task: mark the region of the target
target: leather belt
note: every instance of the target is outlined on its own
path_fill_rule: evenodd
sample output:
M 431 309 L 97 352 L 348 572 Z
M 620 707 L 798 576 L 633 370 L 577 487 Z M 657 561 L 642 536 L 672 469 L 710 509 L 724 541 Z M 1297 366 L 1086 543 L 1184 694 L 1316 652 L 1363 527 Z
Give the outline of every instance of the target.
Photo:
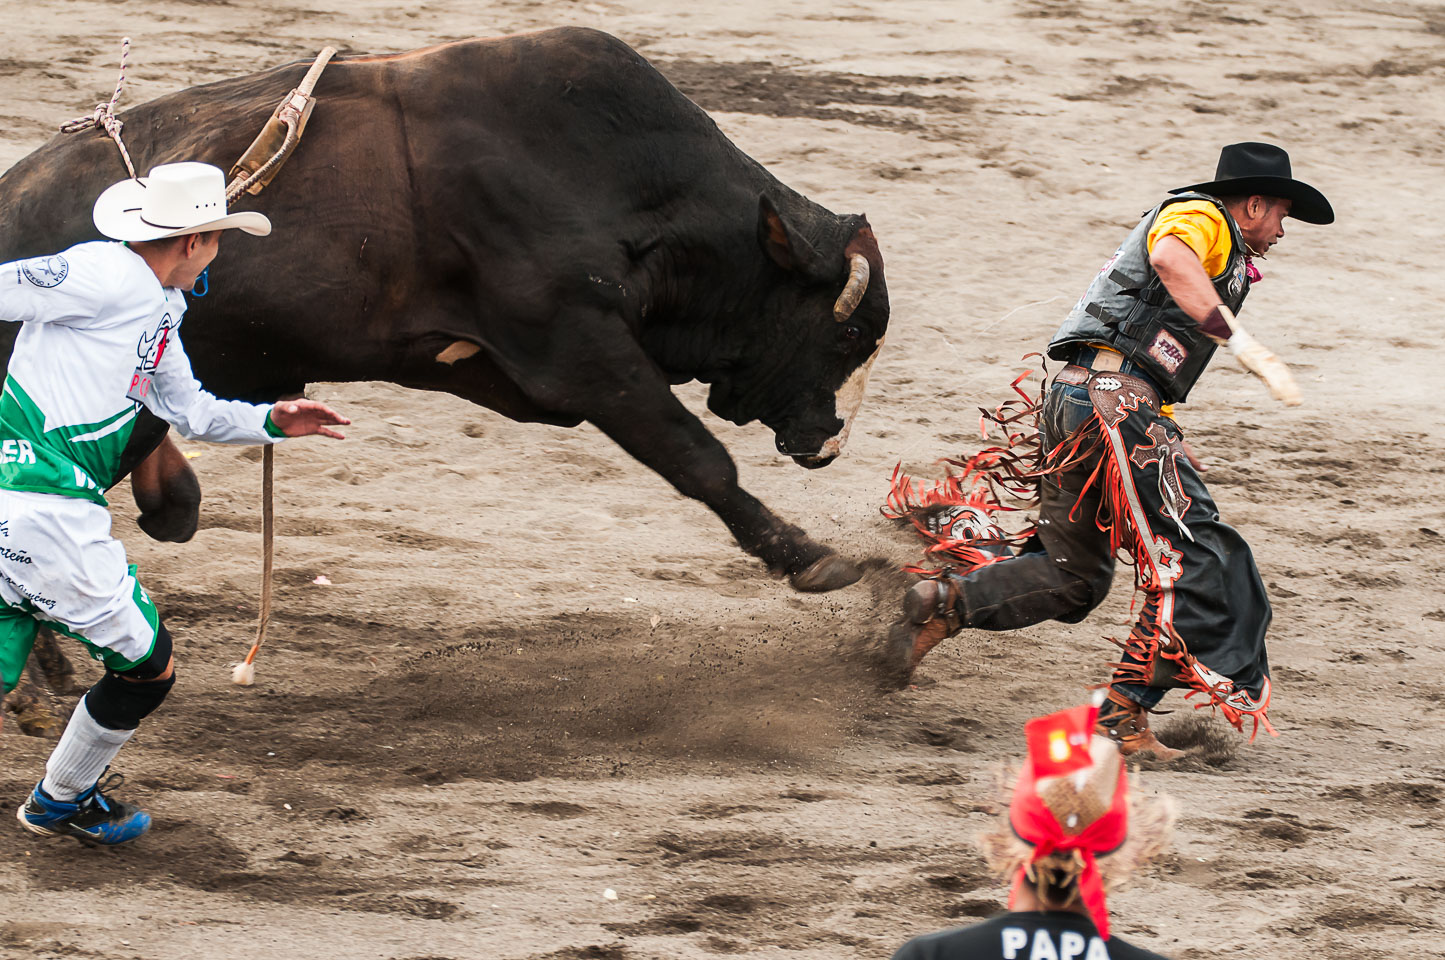
M 1144 378 L 1110 369 L 1102 370 L 1093 369 L 1075 364 L 1068 364 L 1054 376 L 1054 382 L 1088 387 L 1092 398 L 1097 387 L 1107 393 L 1116 392 L 1121 389 L 1132 390 L 1144 396 L 1151 407 L 1156 412 L 1160 409 L 1158 392 L 1150 382 Z M 1095 397 L 1096 407 L 1098 402 Z
M 1091 358 L 1083 362 L 1070 363 L 1055 377 L 1056 381 L 1076 385 L 1085 385 L 1093 372 L 1117 372 L 1121 370 L 1124 359 L 1123 355 L 1116 351 L 1092 346 L 1085 346 L 1078 352 L 1082 357 L 1092 353 Z
M 1068 364 L 1054 376 L 1054 382 L 1080 386 L 1087 384 L 1094 371 L 1076 364 Z

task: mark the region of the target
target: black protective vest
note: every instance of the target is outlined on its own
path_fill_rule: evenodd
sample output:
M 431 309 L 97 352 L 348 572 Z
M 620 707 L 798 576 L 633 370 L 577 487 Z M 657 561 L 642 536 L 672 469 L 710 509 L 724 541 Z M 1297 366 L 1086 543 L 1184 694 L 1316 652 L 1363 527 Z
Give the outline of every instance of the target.
M 1048 355 L 1055 360 L 1071 361 L 1080 344 L 1103 343 L 1111 346 L 1142 367 L 1160 389 L 1163 403 L 1183 402 L 1213 355 L 1217 345 L 1201 332 L 1196 322 L 1177 306 L 1148 260 L 1147 237 L 1162 209 L 1173 203 L 1203 199 L 1214 203 L 1225 217 L 1232 239 L 1230 256 L 1221 273 L 1211 279 L 1221 301 L 1237 313 L 1249 290 L 1244 242 L 1238 226 L 1218 199 L 1201 194 L 1185 193 L 1168 198 L 1147 213 L 1103 267 L 1049 344 Z

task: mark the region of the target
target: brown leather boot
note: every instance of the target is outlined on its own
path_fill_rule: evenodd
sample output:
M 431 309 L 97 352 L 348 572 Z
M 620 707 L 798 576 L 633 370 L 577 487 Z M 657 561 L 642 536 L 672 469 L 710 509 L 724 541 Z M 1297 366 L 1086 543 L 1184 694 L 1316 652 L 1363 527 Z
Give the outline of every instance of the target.
M 960 592 L 949 576 L 920 580 L 904 595 L 904 618 L 896 623 L 891 631 L 886 658 L 888 671 L 899 686 L 906 685 L 922 658 L 943 640 L 956 634 L 962 628 L 962 618 L 958 608 Z
M 1186 752 L 1165 746 L 1155 737 L 1149 727 L 1147 710 L 1141 705 L 1111 689 L 1096 719 L 1095 732 L 1109 739 L 1116 744 L 1123 757 L 1139 755 L 1152 757 L 1162 761 L 1172 761 L 1185 756 Z

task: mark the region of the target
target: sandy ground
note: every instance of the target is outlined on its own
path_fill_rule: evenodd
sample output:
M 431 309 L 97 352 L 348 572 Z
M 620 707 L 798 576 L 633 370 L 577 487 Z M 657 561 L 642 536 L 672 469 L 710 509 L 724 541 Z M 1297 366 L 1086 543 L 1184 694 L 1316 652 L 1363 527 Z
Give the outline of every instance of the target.
M 1185 708 L 1164 729 L 1200 750 L 1176 769 L 1145 770 L 1144 789 L 1173 793 L 1183 808 L 1174 853 L 1112 900 L 1119 934 L 1172 957 L 1445 957 L 1442 716 L 1445 705 L 1445 427 L 1434 379 L 1445 362 L 1440 226 L 1445 7 L 1411 2 L 842 2 L 640 3 L 309 0 L 307 4 L 166 0 L 142 3 L 0 1 L 0 167 L 14 162 L 110 90 L 119 35 L 136 38 L 128 103 L 338 46 L 345 51 L 396 51 L 446 39 L 578 22 L 614 31 L 654 60 L 778 177 L 839 212 L 866 210 L 886 254 L 895 320 L 846 458 L 814 474 L 777 459 L 768 431 L 708 421 L 738 458 L 747 486 L 778 510 L 854 556 L 880 558 L 864 583 L 835 595 L 797 596 L 736 549 L 719 522 L 591 431 L 520 426 L 457 400 L 374 383 L 313 386 L 357 421 L 347 442 L 298 441 L 279 452 L 279 610 L 256 688 L 229 686 L 227 666 L 250 642 L 259 575 L 256 451 L 187 444 L 206 490 L 201 534 L 179 548 L 146 541 L 124 488 L 114 496 L 118 527 L 178 638 L 181 685 L 122 757 L 130 794 L 155 813 L 155 831 L 132 849 L 102 852 L 28 837 L 9 819 L 50 747 L 6 727 L 0 748 L 0 957 L 554 958 L 885 957 L 908 936 L 993 913 L 1004 898 L 972 850 L 999 762 L 1018 753 L 1026 717 L 1078 702 L 1129 619 L 1129 581 L 1085 624 L 962 636 L 931 656 L 913 690 L 880 695 L 848 652 L 872 641 L 893 611 L 915 543 L 876 514 L 895 462 L 919 471 L 974 444 L 977 404 L 997 402 L 1129 225 L 1169 187 L 1208 178 L 1222 142 L 1277 140 L 1337 207 L 1336 226 L 1291 224 L 1244 316 L 1297 370 L 1308 402 L 1283 410 L 1253 380 L 1221 360 L 1180 414 L 1226 517 L 1247 532 L 1277 604 L 1271 647 L 1279 737 L 1252 744 Z

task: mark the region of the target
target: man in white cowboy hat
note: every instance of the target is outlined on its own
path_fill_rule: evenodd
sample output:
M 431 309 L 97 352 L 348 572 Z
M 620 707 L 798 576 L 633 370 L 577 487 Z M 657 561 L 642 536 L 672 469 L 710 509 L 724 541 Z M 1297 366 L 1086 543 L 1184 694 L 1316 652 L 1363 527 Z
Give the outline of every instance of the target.
M 322 404 L 307 399 L 262 405 L 216 399 L 194 377 L 179 334 L 188 292 L 216 255 L 222 230 L 239 229 L 260 237 L 272 228 L 260 212 L 226 213 L 224 174 L 214 166 L 189 162 L 156 166 L 148 178 L 126 180 L 107 189 L 96 202 L 92 216 L 99 232 L 123 243 L 87 242 L 49 256 L 0 265 L 0 320 L 21 323 L 0 399 L 0 672 L 6 693 L 17 684 L 40 624 L 80 641 L 107 670 L 78 705 L 37 786 L 16 812 L 20 823 L 33 833 L 111 845 L 131 841 L 149 829 L 150 815 L 104 794 L 119 778 L 99 779 L 143 718 L 160 705 L 174 682 L 171 638 L 115 538 L 103 492 L 118 479 L 119 463 L 142 405 L 189 438 L 240 444 L 271 444 L 282 438 L 316 434 L 341 438 L 330 426 L 350 422 Z

